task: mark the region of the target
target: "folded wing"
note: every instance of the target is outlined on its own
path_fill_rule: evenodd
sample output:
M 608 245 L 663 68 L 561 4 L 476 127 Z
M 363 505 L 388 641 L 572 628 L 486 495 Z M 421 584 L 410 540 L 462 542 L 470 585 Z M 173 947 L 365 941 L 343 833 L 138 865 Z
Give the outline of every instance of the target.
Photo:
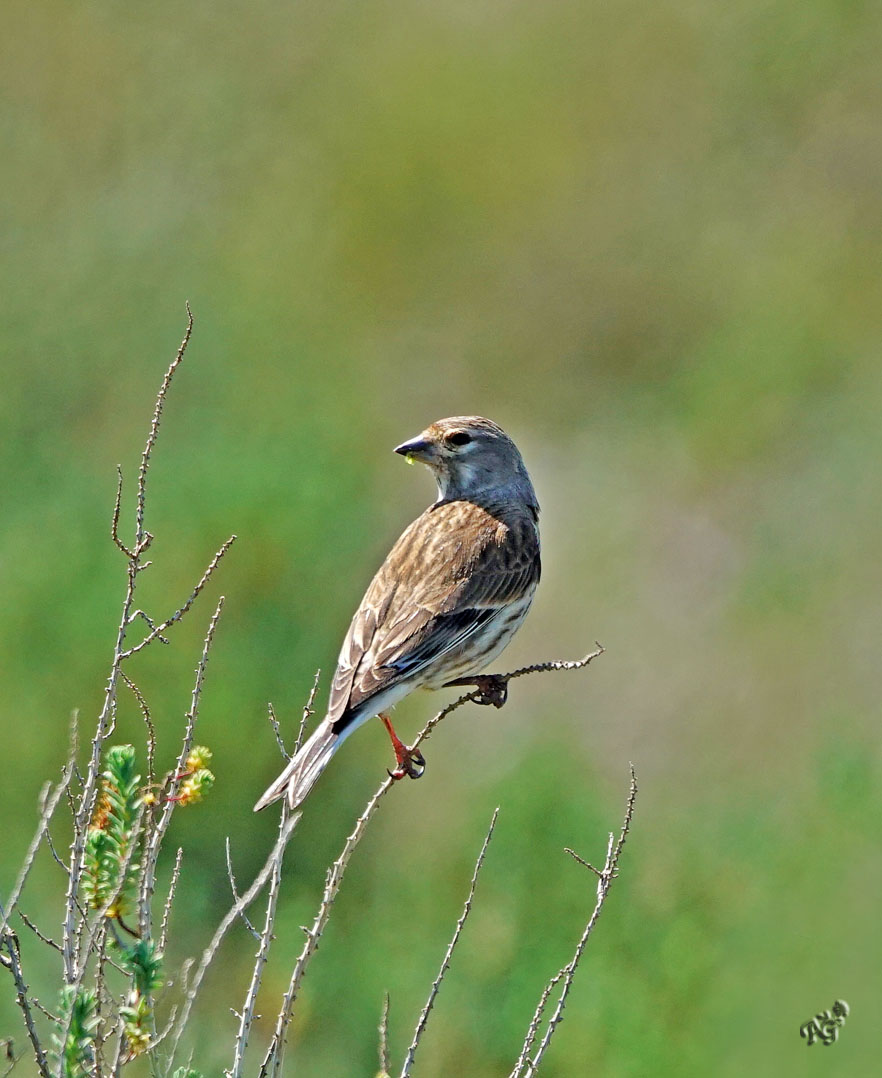
M 342 648 L 331 689 L 328 717 L 338 732 L 346 727 L 350 716 L 373 697 L 401 681 L 419 680 L 419 674 L 462 646 L 515 602 L 531 595 L 538 582 L 540 570 L 539 541 L 534 515 L 527 507 L 482 508 L 470 502 L 460 501 L 433 505 L 404 532 L 377 573 L 353 619 Z

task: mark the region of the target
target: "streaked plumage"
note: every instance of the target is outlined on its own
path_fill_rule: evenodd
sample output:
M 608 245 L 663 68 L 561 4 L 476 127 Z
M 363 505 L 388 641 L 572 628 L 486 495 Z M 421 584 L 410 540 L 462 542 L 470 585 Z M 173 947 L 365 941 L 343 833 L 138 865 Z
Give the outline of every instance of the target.
M 502 651 L 524 619 L 540 577 L 538 502 L 517 448 L 498 426 L 481 417 L 456 417 L 439 421 L 395 451 L 425 463 L 433 471 L 439 486 L 439 499 L 404 531 L 371 583 L 353 619 L 340 652 L 325 719 L 255 806 L 257 811 L 287 793 L 292 808 L 300 804 L 345 738 L 364 721 L 390 708 L 418 687 L 439 689 L 453 680 L 479 674 Z

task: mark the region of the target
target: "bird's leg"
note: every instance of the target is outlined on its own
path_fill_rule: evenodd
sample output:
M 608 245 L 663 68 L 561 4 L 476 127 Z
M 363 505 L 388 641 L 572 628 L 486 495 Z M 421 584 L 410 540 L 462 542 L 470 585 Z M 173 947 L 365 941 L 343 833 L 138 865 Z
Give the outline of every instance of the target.
M 458 678 L 446 683 L 444 687 L 465 686 L 475 686 L 479 695 L 475 698 L 475 702 L 481 705 L 491 705 L 500 709 L 507 701 L 508 679 L 502 675 L 489 674 Z
M 426 766 L 424 758 L 417 748 L 408 748 L 397 735 L 387 714 L 381 712 L 379 715 L 390 737 L 398 765 L 395 771 L 388 771 L 389 776 L 394 780 L 399 780 L 406 775 L 412 779 L 420 778 L 423 774 Z

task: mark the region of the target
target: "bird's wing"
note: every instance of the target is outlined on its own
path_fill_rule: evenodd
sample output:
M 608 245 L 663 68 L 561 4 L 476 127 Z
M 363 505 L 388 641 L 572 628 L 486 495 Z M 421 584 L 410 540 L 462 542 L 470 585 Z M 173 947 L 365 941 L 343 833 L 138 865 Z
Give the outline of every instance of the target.
M 328 717 L 341 730 L 350 714 L 376 694 L 415 675 L 466 641 L 469 636 L 519 599 L 530 596 L 538 581 L 540 569 L 538 532 L 532 512 L 519 506 L 488 510 L 465 500 L 433 505 L 402 534 L 372 582 L 352 622 L 343 645 L 331 689 Z

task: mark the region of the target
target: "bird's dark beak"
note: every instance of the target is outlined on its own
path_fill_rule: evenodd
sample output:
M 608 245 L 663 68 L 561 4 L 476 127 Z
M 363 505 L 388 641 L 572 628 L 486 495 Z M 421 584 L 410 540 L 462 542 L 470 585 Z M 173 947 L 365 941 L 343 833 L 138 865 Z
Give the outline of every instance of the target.
M 395 452 L 403 456 L 410 462 L 416 460 L 424 463 L 428 463 L 434 458 L 435 450 L 433 443 L 422 437 L 418 437 L 403 443 L 395 448 Z

